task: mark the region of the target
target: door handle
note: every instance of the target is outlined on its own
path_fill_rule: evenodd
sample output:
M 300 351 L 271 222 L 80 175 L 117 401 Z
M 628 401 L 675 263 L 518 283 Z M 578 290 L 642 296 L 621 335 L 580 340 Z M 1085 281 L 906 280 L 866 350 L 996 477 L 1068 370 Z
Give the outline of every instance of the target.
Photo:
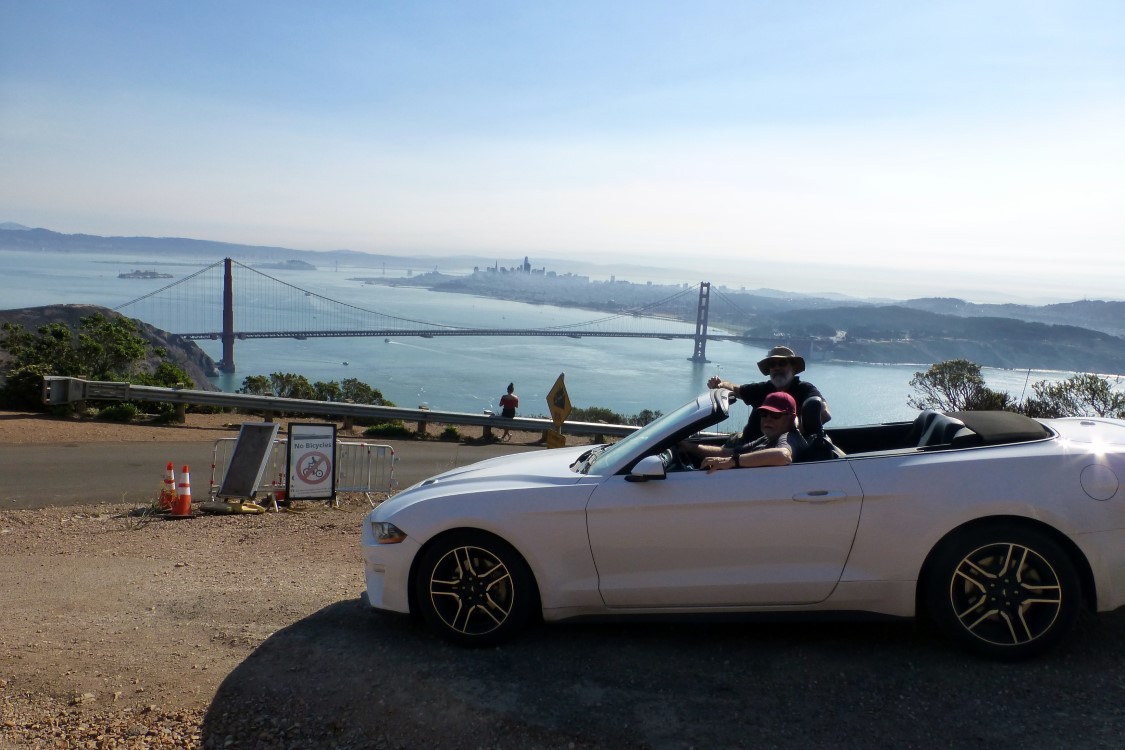
M 849 496 L 845 491 L 814 490 L 809 492 L 793 494 L 792 500 L 799 502 L 822 503 L 845 499 Z

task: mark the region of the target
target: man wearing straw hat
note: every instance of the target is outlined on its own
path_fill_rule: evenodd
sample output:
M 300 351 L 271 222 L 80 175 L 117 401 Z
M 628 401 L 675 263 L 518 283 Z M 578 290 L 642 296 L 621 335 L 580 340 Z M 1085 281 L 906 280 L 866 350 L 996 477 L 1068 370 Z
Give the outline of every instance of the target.
M 805 370 L 805 360 L 787 346 L 774 346 L 758 364 L 759 371 L 769 379 L 761 382 L 736 385 L 715 375 L 708 380 L 708 388 L 726 388 L 752 408 L 746 427 L 741 436 L 732 442 L 742 446 L 762 437 L 760 408 L 768 395 L 775 392 L 784 392 L 792 396 L 799 412 L 804 401 L 813 396 L 822 398 L 821 424 L 826 423 L 832 418 L 819 390 L 811 383 L 801 380 L 797 375 Z M 730 455 L 734 445 L 718 446 L 684 443 L 685 450 L 700 457 Z

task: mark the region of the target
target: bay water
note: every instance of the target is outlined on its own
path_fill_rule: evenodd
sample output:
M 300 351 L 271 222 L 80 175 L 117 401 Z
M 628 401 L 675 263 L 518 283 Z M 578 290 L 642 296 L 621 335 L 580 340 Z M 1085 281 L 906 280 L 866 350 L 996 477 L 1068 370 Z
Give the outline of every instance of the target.
M 755 363 L 765 355 L 764 347 L 723 341 L 707 342 L 708 363 L 691 363 L 692 341 L 617 338 L 489 337 L 271 339 L 240 340 L 235 343 L 236 372 L 212 379 L 223 391 L 236 391 L 247 376 L 286 372 L 305 376 L 311 382 L 355 378 L 371 385 L 400 406 L 475 413 L 498 409 L 498 401 L 509 382 L 514 383 L 522 416 L 548 415 L 546 396 L 561 372 L 574 407 L 604 407 L 629 417 L 646 409 L 668 412 L 701 392 L 712 374 L 737 383 L 762 380 Z M 5 272 L 0 283 L 0 309 L 71 303 L 93 304 L 114 308 L 208 265 L 197 258 L 142 258 L 137 256 L 3 251 L 0 256 Z M 400 286 L 368 285 L 355 279 L 380 275 L 376 268 L 340 266 L 307 270 L 263 270 L 267 274 L 315 294 L 398 317 L 446 325 L 505 328 L 532 328 L 584 322 L 605 316 L 603 312 L 514 302 Z M 830 402 L 834 425 L 874 423 L 912 419 L 918 413 L 907 404 L 912 376 L 932 364 L 878 364 L 810 361 L 803 378 L 816 384 Z M 1052 371 L 984 368 L 983 375 L 990 388 L 1009 392 L 1018 399 L 1031 393 L 1031 384 L 1039 380 L 1056 380 L 1069 374 Z M 145 268 L 175 275 L 173 279 L 120 279 L 117 274 Z M 221 342 L 200 340 L 199 345 L 217 362 L 221 357 Z M 175 333 L 175 320 L 145 320 Z M 694 330 L 694 324 L 683 323 L 683 331 Z

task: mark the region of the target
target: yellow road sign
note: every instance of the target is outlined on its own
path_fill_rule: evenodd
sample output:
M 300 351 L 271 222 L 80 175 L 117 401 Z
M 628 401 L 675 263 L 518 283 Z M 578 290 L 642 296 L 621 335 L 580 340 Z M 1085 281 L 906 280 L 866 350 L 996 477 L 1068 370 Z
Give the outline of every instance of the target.
M 566 447 L 566 436 L 555 430 L 546 430 L 546 442 L 549 449 Z
M 572 406 L 565 386 L 564 379 L 565 373 L 560 373 L 554 385 L 548 393 L 547 400 L 549 408 L 553 421 L 557 428 L 561 428 L 562 424 L 571 412 Z

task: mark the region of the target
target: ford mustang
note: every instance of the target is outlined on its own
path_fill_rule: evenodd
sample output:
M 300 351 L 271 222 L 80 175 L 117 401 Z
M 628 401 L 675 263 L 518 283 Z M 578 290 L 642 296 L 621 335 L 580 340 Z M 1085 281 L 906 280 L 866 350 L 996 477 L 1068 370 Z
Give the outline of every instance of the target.
M 1125 501 L 1118 480 L 1125 472 L 1125 421 L 1103 418 L 1035 420 L 1011 412 L 921 412 L 914 421 L 826 429 L 818 423 L 819 403 L 810 400 L 801 409 L 801 426 L 810 446 L 792 465 L 713 472 L 699 471 L 676 447 L 684 440 L 719 443 L 743 426 L 730 404 L 730 391 L 714 389 L 615 443 L 527 452 L 451 470 L 404 490 L 371 511 L 362 528 L 367 600 L 372 608 L 419 615 L 445 639 L 466 646 L 494 645 L 511 638 L 534 619 L 556 621 L 574 617 L 779 612 L 843 612 L 926 618 L 957 643 L 989 656 L 1012 660 L 1041 652 L 1064 637 L 1083 608 L 1107 612 L 1125 604 Z

